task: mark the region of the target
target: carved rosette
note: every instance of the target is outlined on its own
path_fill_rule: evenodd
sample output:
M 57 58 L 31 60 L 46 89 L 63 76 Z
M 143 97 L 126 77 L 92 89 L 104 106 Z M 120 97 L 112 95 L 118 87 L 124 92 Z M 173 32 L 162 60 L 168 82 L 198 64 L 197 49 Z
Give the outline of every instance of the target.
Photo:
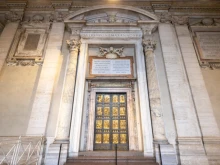
M 66 41 L 69 47 L 70 51 L 78 51 L 80 47 L 81 44 L 82 43 L 78 40 L 72 39 L 74 40 L 68 40 Z

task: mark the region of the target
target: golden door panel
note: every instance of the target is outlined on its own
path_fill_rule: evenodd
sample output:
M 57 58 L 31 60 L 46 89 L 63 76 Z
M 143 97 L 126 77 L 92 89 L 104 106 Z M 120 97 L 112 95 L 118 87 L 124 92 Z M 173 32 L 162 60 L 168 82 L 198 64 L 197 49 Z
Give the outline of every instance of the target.
M 96 96 L 96 107 L 95 118 L 94 139 L 94 150 L 113 150 L 115 149 L 115 145 L 117 145 L 118 150 L 127 150 L 129 149 L 128 142 L 128 138 L 127 117 L 127 98 L 125 93 L 98 93 Z

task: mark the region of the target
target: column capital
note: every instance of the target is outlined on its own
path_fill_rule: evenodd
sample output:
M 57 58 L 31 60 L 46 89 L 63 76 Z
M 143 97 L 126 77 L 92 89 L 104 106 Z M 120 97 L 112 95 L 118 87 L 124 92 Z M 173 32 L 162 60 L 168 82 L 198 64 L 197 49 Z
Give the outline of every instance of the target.
M 12 11 L 8 12 L 5 14 L 5 19 L 10 22 L 18 22 L 22 20 L 23 16 L 23 12 L 19 12 Z
M 143 43 L 142 41 L 144 48 L 145 52 L 151 52 L 151 53 L 155 50 L 156 46 L 156 42 L 150 39 L 145 39 L 144 41 L 143 39 Z
M 80 40 L 72 39 L 70 40 L 68 40 L 66 41 L 69 47 L 70 51 L 79 50 L 81 43 L 81 41 Z
M 147 37 L 147 36 L 151 35 L 156 31 L 158 27 L 158 23 L 145 24 L 141 24 L 141 22 L 139 26 L 141 27 L 143 34 L 143 38 Z

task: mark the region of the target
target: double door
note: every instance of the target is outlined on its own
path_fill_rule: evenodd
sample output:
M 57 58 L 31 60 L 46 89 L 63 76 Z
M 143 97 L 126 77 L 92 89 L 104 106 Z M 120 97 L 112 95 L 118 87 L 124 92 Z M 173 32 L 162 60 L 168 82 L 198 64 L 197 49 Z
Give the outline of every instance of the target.
M 96 96 L 95 116 L 94 145 L 94 150 L 114 150 L 116 145 L 117 145 L 118 150 L 127 150 L 129 149 L 128 140 L 128 131 L 127 110 L 127 98 L 126 93 L 97 93 Z

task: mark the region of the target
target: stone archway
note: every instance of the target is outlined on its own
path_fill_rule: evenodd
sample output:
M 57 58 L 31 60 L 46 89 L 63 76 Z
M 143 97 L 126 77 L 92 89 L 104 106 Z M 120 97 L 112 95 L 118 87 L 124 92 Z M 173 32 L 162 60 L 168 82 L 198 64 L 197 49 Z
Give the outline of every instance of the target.
M 80 54 L 85 54 L 82 56 L 80 55 L 79 59 L 78 70 L 80 70 L 80 76 L 76 76 L 76 86 L 77 92 L 75 92 L 73 107 L 73 116 L 71 125 L 70 138 L 70 150 L 69 152 L 70 156 L 78 156 L 79 148 L 80 135 L 83 104 L 83 91 L 85 90 L 86 68 L 86 60 L 88 45 L 95 42 L 100 39 L 106 44 L 110 44 L 109 40 L 118 41 L 114 43 L 134 44 L 136 48 L 136 52 L 137 62 L 139 64 L 137 68 L 138 71 L 137 76 L 138 91 L 146 91 L 138 94 L 141 101 L 140 104 L 142 132 L 143 132 L 143 150 L 145 156 L 153 156 L 153 139 L 151 121 L 151 115 L 149 107 L 148 89 L 147 84 L 142 43 L 142 39 L 148 39 L 150 34 L 154 31 L 157 26 L 159 22 L 157 16 L 147 11 L 137 8 L 129 6 L 119 5 L 102 5 L 100 6 L 96 6 L 85 8 L 70 14 L 64 19 L 66 26 L 71 30 L 71 34 L 70 38 L 74 40 L 79 40 L 79 38 L 83 39 L 81 47 Z M 125 42 L 125 39 L 130 40 Z

